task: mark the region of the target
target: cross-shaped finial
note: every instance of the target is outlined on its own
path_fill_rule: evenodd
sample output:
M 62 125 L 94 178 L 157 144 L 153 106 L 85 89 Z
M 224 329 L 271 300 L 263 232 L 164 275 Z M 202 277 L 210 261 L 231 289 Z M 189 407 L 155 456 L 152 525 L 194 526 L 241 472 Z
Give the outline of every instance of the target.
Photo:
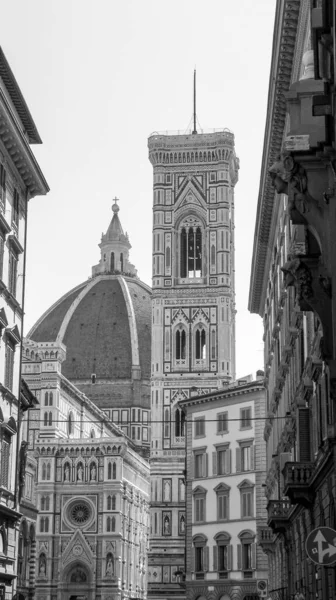
M 117 203 L 119 200 L 116 196 L 114 199 L 114 204 L 112 206 L 112 210 L 115 214 L 116 213 L 120 210 L 119 207 Z

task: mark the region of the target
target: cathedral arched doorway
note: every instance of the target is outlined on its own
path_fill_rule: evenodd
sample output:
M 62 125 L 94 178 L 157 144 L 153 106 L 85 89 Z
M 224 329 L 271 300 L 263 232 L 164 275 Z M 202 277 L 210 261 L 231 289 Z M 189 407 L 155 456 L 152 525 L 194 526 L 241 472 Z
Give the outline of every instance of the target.
M 64 575 L 63 581 L 64 581 L 62 592 L 61 600 L 94 600 L 95 595 L 93 590 L 89 571 L 85 564 L 77 562 L 74 565 L 73 563 Z

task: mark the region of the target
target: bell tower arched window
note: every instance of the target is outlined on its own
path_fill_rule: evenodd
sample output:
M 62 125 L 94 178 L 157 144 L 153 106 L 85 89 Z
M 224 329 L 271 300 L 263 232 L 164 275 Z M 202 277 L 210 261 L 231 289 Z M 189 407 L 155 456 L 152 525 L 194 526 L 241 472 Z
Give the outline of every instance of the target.
M 115 257 L 114 252 L 111 252 L 110 271 L 111 269 L 112 273 L 115 269 Z
M 190 228 L 183 227 L 180 234 L 180 274 L 181 278 L 194 278 L 202 276 L 202 232 L 200 227 L 188 227 Z
M 175 353 L 176 351 L 176 359 L 185 359 L 186 357 L 186 333 L 184 329 L 180 330 L 178 330 L 177 329 L 175 337 L 176 347 Z
M 125 271 L 124 270 L 124 262 L 123 253 L 120 254 L 120 258 L 121 272 Z
M 205 359 L 206 357 L 206 334 L 205 330 L 202 328 L 196 330 L 195 339 L 195 358 L 198 359 Z

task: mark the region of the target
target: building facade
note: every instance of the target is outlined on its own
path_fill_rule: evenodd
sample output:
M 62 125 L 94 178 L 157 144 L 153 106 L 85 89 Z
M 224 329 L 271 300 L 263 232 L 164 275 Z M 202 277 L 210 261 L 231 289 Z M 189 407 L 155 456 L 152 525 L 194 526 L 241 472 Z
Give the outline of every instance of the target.
M 265 412 L 265 392 L 262 380 L 229 385 L 227 389 L 179 401 L 186 418 L 186 514 L 185 527 L 186 561 L 185 582 L 187 599 L 206 598 L 259 598 L 257 582 L 264 582 L 267 591 L 267 558 L 257 543 L 257 528 L 266 525 L 266 503 L 262 486 L 265 479 L 266 459 L 263 432 Z
M 16 588 L 18 525 L 20 518 L 19 503 L 18 468 L 20 425 L 21 416 L 20 405 L 21 378 L 20 365 L 24 296 L 25 258 L 28 201 L 37 195 L 45 195 L 49 189 L 30 147 L 33 144 L 40 144 L 41 140 L 24 98 L 1 48 L 0 49 L 0 292 L 1 296 L 0 315 L 0 334 L 2 342 L 0 346 L 0 457 L 1 464 L 0 485 L 0 597 L 12 599 Z
M 29 554 L 26 543 L 21 554 L 21 580 L 29 572 L 33 596 L 22 595 L 24 599 L 31 597 L 37 600 L 104 600 L 128 598 L 147 599 L 147 558 L 149 530 L 149 464 L 135 449 L 136 445 L 88 398 L 62 375 L 62 364 L 66 359 L 66 349 L 63 344 L 26 341 L 23 376 L 39 402 L 28 412 L 27 427 L 28 437 L 27 462 L 36 461 L 37 479 L 29 482 L 29 468 L 27 468 L 23 498 L 27 509 L 36 507 L 38 511 L 34 556 Z
M 228 129 L 212 133 L 195 133 L 188 135 L 167 135 L 153 134 L 148 140 L 149 158 L 153 168 L 153 274 L 151 388 L 151 444 L 150 455 L 151 477 L 151 536 L 149 562 L 149 591 L 152 597 L 178 596 L 182 593 L 175 574 L 185 567 L 184 549 L 185 545 L 185 424 L 179 401 L 190 397 L 192 393 L 203 394 L 221 388 L 235 376 L 235 294 L 234 271 L 234 187 L 237 181 L 239 162 L 235 154 L 233 134 Z
M 251 275 L 249 309 L 263 317 L 265 348 L 265 376 L 267 399 L 267 419 L 264 433 L 267 445 L 266 496 L 268 500 L 268 528 L 259 530 L 260 543 L 268 555 L 270 576 L 270 594 L 272 598 L 289 598 L 322 599 L 335 597 L 335 570 L 333 556 L 336 552 L 335 542 L 327 544 L 321 526 L 336 529 L 335 431 L 336 331 L 336 271 L 334 243 L 336 218 L 335 211 L 335 125 L 333 115 L 334 55 L 334 7 L 333 2 L 283 1 L 277 1 L 264 146 Z

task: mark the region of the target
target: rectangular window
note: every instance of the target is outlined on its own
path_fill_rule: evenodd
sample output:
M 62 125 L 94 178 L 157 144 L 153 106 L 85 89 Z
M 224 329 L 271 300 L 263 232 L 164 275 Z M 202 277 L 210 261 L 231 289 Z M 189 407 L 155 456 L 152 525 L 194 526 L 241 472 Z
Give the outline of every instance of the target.
M 228 569 L 228 546 L 226 545 L 222 545 L 218 546 L 218 571 L 220 572 L 229 570 Z
M 205 520 L 205 498 L 203 497 L 195 497 L 194 503 L 195 509 L 195 522 L 197 523 L 206 521 Z
M 171 174 L 166 174 L 166 183 L 170 184 L 171 182 Z
M 215 182 L 216 180 L 216 174 L 215 172 L 211 172 L 210 175 L 210 182 Z
M 253 491 L 251 490 L 242 490 L 241 493 L 241 517 L 244 518 L 248 518 L 253 517 Z
M 228 412 L 226 411 L 227 412 L 219 413 L 217 415 L 217 433 L 227 433 L 228 431 Z
M 8 389 L 12 391 L 13 387 L 13 383 L 14 361 L 14 352 L 15 352 L 14 348 L 11 344 L 7 342 L 6 346 L 5 355 L 5 385 Z
M 224 475 L 230 473 L 230 449 L 228 448 L 225 448 L 217 450 L 217 475 Z
M 113 410 L 112 413 L 112 419 L 113 423 L 118 424 L 119 422 L 119 411 L 117 410 Z
M 229 516 L 228 517 L 229 503 L 229 496 L 226 492 L 225 494 L 218 494 L 217 499 L 217 510 L 218 520 L 228 520 Z
M 18 191 L 14 188 L 13 204 L 12 211 L 12 225 L 13 227 L 17 232 L 19 220 L 19 195 Z
M 199 417 L 201 418 L 196 418 L 195 421 L 194 437 L 204 437 L 205 435 L 205 417 Z
M 122 410 L 121 413 L 121 419 L 122 423 L 128 423 L 128 411 L 126 410 Z
M 240 427 L 241 429 L 250 428 L 252 427 L 252 411 L 251 407 L 246 407 L 248 408 L 242 408 L 240 411 Z
M 197 453 L 199 454 L 195 454 L 194 461 L 195 459 L 195 465 L 194 474 L 195 478 L 200 478 L 204 477 L 204 454 L 202 453 Z
M 8 284 L 8 288 L 11 294 L 15 297 L 16 293 L 17 271 L 17 259 L 11 251 L 9 254 L 9 267 Z
M 241 470 L 244 471 L 250 471 L 252 468 L 252 462 L 251 457 L 252 447 L 250 446 L 242 446 L 241 449 Z
M 10 451 L 10 440 L 9 436 L 4 435 L 2 439 L 1 446 L 1 463 L 0 478 L 1 486 L 8 488 L 9 482 L 9 473 Z
M 243 545 L 242 543 L 242 569 L 245 570 L 251 570 L 252 568 L 252 544 L 248 543 L 244 543 Z
M 202 478 L 207 477 L 208 473 L 208 459 L 207 454 L 203 448 L 202 449 L 196 450 L 194 452 L 194 461 L 193 465 L 194 467 L 194 472 L 193 474 L 194 478 Z
M 203 572 L 204 568 L 203 567 L 203 547 L 195 547 L 195 571 L 198 572 Z

